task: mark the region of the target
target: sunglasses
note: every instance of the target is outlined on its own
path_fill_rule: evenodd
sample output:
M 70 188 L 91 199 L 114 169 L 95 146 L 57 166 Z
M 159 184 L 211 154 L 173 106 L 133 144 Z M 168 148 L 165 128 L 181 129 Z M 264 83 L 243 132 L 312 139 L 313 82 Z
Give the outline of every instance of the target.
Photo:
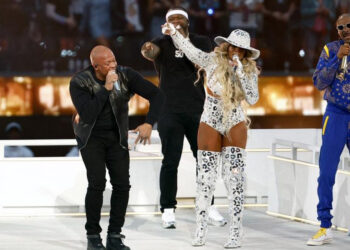
M 350 29 L 350 23 L 349 23 L 345 25 L 339 25 L 338 24 L 337 29 L 341 31 L 342 30 L 346 27 L 345 26 L 349 29 Z

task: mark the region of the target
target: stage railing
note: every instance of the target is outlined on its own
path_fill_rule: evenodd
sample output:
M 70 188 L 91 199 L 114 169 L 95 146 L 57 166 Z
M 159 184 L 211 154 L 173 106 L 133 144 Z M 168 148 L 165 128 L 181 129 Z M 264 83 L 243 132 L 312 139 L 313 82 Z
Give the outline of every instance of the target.
M 318 202 L 317 189 L 317 179 L 319 175 L 319 164 L 318 160 L 320 152 L 320 146 L 280 139 L 276 139 L 272 144 L 271 151 L 271 155 L 267 157 L 271 159 L 269 167 L 268 202 L 268 214 L 310 223 L 314 224 L 318 224 L 316 206 Z M 350 216 L 348 212 L 350 209 L 350 201 L 348 198 L 350 187 L 349 154 L 345 148 L 340 159 L 335 183 L 333 191 L 333 225 L 342 230 L 347 231 L 350 226 Z M 289 153 L 282 152 L 275 149 L 282 147 L 286 150 L 289 149 Z
M 79 212 L 84 211 L 84 198 L 87 186 L 86 173 L 81 157 L 44 157 L 22 158 L 4 158 L 4 147 L 9 145 L 48 146 L 76 146 L 75 140 L 22 140 L 20 141 L 0 141 L 0 214 L 13 213 L 19 212 L 28 214 L 32 211 L 55 212 L 59 213 L 72 211 Z M 320 130 L 315 129 L 252 129 L 248 131 L 247 156 L 247 177 L 246 203 L 267 205 L 269 181 L 270 177 L 269 170 L 269 164 L 271 160 L 267 158 L 271 153 L 271 146 L 276 138 L 282 138 L 286 140 L 295 139 L 303 143 L 310 142 L 319 143 Z M 157 131 L 153 131 L 151 140 L 153 144 L 145 146 L 141 145 L 130 151 L 130 177 L 131 187 L 130 193 L 129 212 L 147 208 L 147 210 L 158 211 L 159 197 L 159 175 L 162 158 L 160 141 Z M 178 197 L 183 199 L 185 203 L 193 206 L 196 193 L 196 163 L 186 139 L 178 171 Z M 216 204 L 227 205 L 227 193 L 222 180 L 219 175 L 215 192 Z M 104 199 L 105 211 L 108 211 L 109 200 L 112 190 L 107 177 L 107 184 Z M 278 146 L 274 149 L 279 155 L 290 154 L 291 148 Z M 134 138 L 130 138 L 129 144 L 133 143 Z

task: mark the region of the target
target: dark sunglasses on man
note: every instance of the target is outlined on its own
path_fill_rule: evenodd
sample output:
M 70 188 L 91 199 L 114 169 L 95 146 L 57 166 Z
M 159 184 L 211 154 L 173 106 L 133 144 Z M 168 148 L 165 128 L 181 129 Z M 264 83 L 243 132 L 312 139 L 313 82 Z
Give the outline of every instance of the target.
M 349 23 L 345 25 L 339 25 L 338 24 L 337 29 L 341 31 L 342 30 L 346 27 L 345 26 L 349 29 L 350 29 L 350 23 Z

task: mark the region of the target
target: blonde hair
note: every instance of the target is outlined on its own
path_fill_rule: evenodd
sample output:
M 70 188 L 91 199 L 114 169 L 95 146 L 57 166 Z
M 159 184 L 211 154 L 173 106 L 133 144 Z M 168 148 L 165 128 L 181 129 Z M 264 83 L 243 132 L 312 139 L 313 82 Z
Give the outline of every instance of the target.
M 222 88 L 222 93 L 221 97 L 223 105 L 223 123 L 226 123 L 231 110 L 239 105 L 245 98 L 240 81 L 235 72 L 233 67 L 229 64 L 228 55 L 228 49 L 231 44 L 224 42 L 214 49 L 215 57 L 215 61 L 218 65 L 215 71 L 217 81 L 221 84 Z M 253 74 L 257 74 L 258 72 L 255 61 L 248 57 L 250 52 L 246 49 L 246 54 L 242 60 L 243 72 L 250 78 Z M 250 122 L 250 121 L 246 114 L 246 121 L 248 127 Z M 203 69 L 199 69 L 197 73 L 198 78 L 197 81 L 199 80 L 199 72 Z

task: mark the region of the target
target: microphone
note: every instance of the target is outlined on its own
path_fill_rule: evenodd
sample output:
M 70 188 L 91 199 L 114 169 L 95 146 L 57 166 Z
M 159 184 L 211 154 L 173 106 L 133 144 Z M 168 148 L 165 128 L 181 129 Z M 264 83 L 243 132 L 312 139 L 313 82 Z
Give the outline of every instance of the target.
M 121 92 L 121 88 L 118 77 L 117 80 L 113 82 L 113 85 L 117 93 L 120 93 Z M 112 73 L 117 75 L 118 76 L 117 72 L 116 71 L 112 71 Z
M 114 86 L 118 93 L 119 92 L 121 91 L 119 80 L 116 80 L 113 84 Z
M 341 64 L 340 69 L 345 72 L 345 71 L 347 67 L 347 56 L 343 56 Z
M 238 62 L 239 58 L 237 54 L 234 54 L 232 57 L 232 61 L 234 62 Z M 236 71 L 237 69 L 237 65 L 234 65 L 233 70 Z
M 341 71 L 339 74 L 339 78 L 340 80 L 344 80 L 345 76 L 345 73 L 347 73 L 347 55 L 346 55 L 344 56 L 343 56 L 340 67 L 340 71 Z M 344 42 L 348 44 L 350 43 L 348 42 Z
M 121 90 L 121 86 L 119 80 L 116 80 L 113 84 L 116 92 L 118 96 L 122 93 Z

